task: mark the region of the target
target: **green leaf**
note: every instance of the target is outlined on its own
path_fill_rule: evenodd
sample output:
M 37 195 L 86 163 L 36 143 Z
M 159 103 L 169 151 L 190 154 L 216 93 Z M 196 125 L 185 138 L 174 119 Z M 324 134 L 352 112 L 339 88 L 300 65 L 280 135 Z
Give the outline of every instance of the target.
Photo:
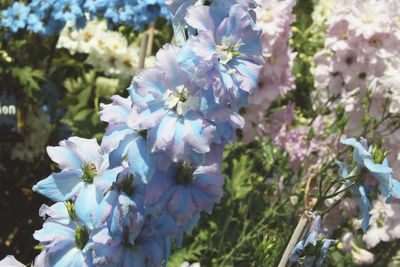
M 24 86 L 24 90 L 29 94 L 31 94 L 31 90 L 33 90 L 40 91 L 40 87 L 38 82 L 41 80 L 45 80 L 45 76 L 42 70 L 35 70 L 30 67 L 26 66 L 26 67 L 19 68 L 21 67 L 15 67 L 11 68 L 11 75 L 19 80 L 20 84 Z

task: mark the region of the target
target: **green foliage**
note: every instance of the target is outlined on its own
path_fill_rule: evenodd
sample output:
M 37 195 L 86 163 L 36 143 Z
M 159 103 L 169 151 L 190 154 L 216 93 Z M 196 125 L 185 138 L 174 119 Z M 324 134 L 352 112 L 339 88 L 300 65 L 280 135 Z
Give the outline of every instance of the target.
M 33 91 L 40 91 L 40 87 L 39 82 L 45 80 L 45 77 L 44 72 L 38 69 L 35 70 L 28 66 L 25 67 L 12 67 L 11 70 L 11 75 L 16 78 L 17 78 L 19 82 L 23 88 L 24 92 L 28 97 L 32 97 L 33 95 Z
M 101 123 L 98 112 L 99 112 L 99 102 L 109 102 L 111 96 L 118 93 L 121 94 L 122 88 L 118 87 L 118 80 L 103 77 L 99 77 L 95 71 L 91 71 L 83 76 L 76 79 L 67 79 L 64 84 L 67 92 L 63 100 L 58 105 L 68 107 L 61 121 L 67 125 L 68 125 L 73 135 L 77 135 L 88 138 L 95 137 L 100 140 L 105 128 L 105 124 Z

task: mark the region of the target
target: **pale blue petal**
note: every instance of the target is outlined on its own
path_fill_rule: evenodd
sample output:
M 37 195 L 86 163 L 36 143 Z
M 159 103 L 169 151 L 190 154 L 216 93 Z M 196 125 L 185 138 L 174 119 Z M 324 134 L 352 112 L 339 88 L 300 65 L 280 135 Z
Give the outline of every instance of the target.
M 33 191 L 37 192 L 47 197 L 56 202 L 60 202 L 68 200 L 72 198 L 79 190 L 83 184 L 81 177 L 82 173 L 80 171 L 72 170 L 65 170 L 58 173 L 53 173 L 45 179 L 40 181 L 35 185 L 33 187 Z
M 77 198 L 75 202 L 75 212 L 81 222 L 83 222 L 88 229 L 93 229 L 94 214 L 97 209 L 100 202 L 102 198 L 102 193 L 96 189 L 95 185 L 91 184 L 85 184 L 80 191 Z

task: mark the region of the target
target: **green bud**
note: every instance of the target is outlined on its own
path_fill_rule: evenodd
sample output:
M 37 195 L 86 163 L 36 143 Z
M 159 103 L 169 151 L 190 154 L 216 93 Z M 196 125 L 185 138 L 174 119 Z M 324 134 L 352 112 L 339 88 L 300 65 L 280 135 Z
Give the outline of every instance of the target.
M 85 165 L 83 169 L 83 173 L 82 177 L 81 177 L 84 182 L 89 184 L 93 183 L 94 179 L 94 178 L 97 174 L 97 169 L 95 164 L 94 163 L 90 163 L 86 165 Z
M 69 201 L 67 201 L 66 204 L 65 204 L 70 218 L 72 221 L 76 221 L 78 220 L 77 216 L 75 212 L 74 203 L 73 203 Z
M 84 248 L 89 239 L 89 235 L 87 230 L 85 226 L 83 225 L 81 226 L 77 225 L 75 229 L 75 239 L 76 247 L 80 249 L 81 250 Z
M 374 145 L 372 149 L 372 153 L 371 153 L 373 157 L 375 163 L 378 164 L 382 164 L 384 160 L 387 156 L 390 153 L 387 151 L 385 151 L 380 148 L 382 147 L 378 145 Z

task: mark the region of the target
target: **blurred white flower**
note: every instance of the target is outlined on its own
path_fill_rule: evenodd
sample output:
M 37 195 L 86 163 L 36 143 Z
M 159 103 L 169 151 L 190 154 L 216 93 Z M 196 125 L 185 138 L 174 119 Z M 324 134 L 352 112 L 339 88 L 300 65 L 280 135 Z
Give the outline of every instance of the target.
M 138 69 L 139 57 L 139 48 L 135 43 L 129 44 L 127 40 L 122 33 L 108 30 L 105 22 L 93 20 L 88 22 L 84 29 L 76 30 L 70 26 L 66 26 L 61 33 L 57 47 L 60 48 L 66 48 L 73 54 L 77 52 L 81 53 L 88 54 L 87 62 L 95 67 L 102 69 L 107 76 L 116 76 L 122 79 L 131 79 Z M 154 65 L 155 57 L 147 57 L 145 66 L 150 66 Z
M 182 267 L 200 267 L 200 263 L 195 263 L 191 264 L 188 262 L 184 262 L 179 266 Z
M 400 227 L 399 223 L 400 215 L 400 204 L 395 203 L 389 204 L 385 203 L 385 198 L 379 197 L 373 204 L 371 211 L 370 226 L 367 232 L 363 237 L 363 239 L 366 243 L 368 248 L 373 248 L 382 241 L 387 242 L 395 240 L 400 239 Z
M 7 255 L 4 259 L 0 261 L 0 266 L 3 267 L 25 267 L 25 265 L 16 260 L 14 256 L 12 255 Z

